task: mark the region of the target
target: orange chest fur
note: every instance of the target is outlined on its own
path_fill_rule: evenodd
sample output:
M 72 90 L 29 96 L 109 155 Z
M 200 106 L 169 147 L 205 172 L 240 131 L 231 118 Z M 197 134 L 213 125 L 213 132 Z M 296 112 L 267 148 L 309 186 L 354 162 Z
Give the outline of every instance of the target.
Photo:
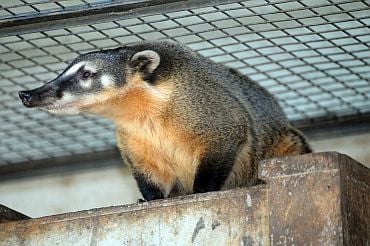
M 134 167 L 144 173 L 150 180 L 164 189 L 164 192 L 168 194 L 175 183 L 181 184 L 181 188 L 186 192 L 191 193 L 196 170 L 204 148 L 194 136 L 178 129 L 178 127 L 164 126 L 159 122 L 147 122 L 134 131 L 128 132 L 126 128 L 125 135 L 118 134 L 118 141 L 120 146 L 124 148 L 124 154 L 127 154 L 131 160 Z
M 195 174 L 203 148 L 201 144 L 197 143 L 196 138 L 190 134 L 180 131 L 170 126 L 166 127 L 157 122 L 146 123 L 142 125 L 141 129 L 137 129 L 134 133 L 126 135 L 125 143 L 127 151 L 134 166 L 143 172 L 155 183 L 163 187 L 172 187 L 177 182 L 181 184 L 183 189 L 191 192 Z
M 199 159 L 203 151 L 203 147 L 194 135 L 181 129 L 181 125 L 169 116 L 168 105 L 170 100 L 171 86 L 156 86 L 156 88 L 145 86 L 138 86 L 134 84 L 131 88 L 124 92 L 123 96 L 117 97 L 111 104 L 111 109 L 117 108 L 117 111 L 110 110 L 111 117 L 117 124 L 117 128 L 122 129 L 123 135 L 118 134 L 118 139 L 119 145 L 124 146 L 124 154 L 127 154 L 135 167 L 145 173 L 148 178 L 168 192 L 175 183 L 180 183 L 186 191 L 191 192 L 194 178 Z

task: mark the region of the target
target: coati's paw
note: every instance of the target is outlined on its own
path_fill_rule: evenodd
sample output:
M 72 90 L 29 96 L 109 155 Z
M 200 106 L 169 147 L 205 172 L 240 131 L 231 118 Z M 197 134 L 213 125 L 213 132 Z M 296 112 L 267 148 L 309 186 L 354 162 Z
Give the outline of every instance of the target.
M 147 200 L 143 199 L 142 200 L 141 198 L 137 200 L 137 203 L 140 203 L 147 202 Z

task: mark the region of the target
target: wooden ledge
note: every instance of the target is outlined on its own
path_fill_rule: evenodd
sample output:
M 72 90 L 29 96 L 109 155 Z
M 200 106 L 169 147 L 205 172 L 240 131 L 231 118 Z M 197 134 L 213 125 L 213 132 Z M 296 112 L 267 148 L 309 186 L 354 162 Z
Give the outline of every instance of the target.
M 347 156 L 337 153 L 315 153 L 305 155 L 270 159 L 260 162 L 259 175 L 266 184 L 246 188 L 192 195 L 170 199 L 113 207 L 95 209 L 34 219 L 4 222 L 0 224 L 0 245 L 16 245 L 20 244 L 33 245 L 53 245 L 57 244 L 68 245 L 168 245 L 169 242 L 182 245 L 281 245 L 325 244 L 330 245 L 368 245 L 370 241 L 370 170 Z

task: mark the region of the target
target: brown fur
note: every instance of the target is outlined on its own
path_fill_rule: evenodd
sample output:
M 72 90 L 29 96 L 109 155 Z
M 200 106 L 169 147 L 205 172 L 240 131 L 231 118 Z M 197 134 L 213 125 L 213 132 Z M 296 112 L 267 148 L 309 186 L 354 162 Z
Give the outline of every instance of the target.
M 173 185 L 178 179 L 182 185 L 183 192 L 188 193 L 192 193 L 192 187 L 197 166 L 202 153 L 205 147 L 197 137 L 184 129 L 178 129 L 179 124 L 167 117 L 166 112 L 170 98 L 171 90 L 167 83 L 159 83 L 155 91 L 147 86 L 145 82 L 141 80 L 140 76 L 134 75 L 128 81 L 128 86 L 123 89 L 110 89 L 106 90 L 97 96 L 100 100 L 88 105 L 82 106 L 86 109 L 105 116 L 115 121 L 117 128 L 117 136 L 120 149 L 125 153 L 128 153 L 132 160 L 136 165 L 135 167 L 146 173 L 151 180 L 162 187 L 169 187 L 165 192 L 169 193 Z
M 281 107 L 271 94 L 252 80 L 236 71 L 216 64 L 179 44 L 160 41 L 158 42 L 145 42 L 116 49 L 89 53 L 79 57 L 70 66 L 82 64 L 77 71 L 67 69 L 67 76 L 62 75 L 42 87 L 20 94 L 23 102 L 26 106 L 44 105 L 45 109 L 57 114 L 86 112 L 103 116 L 115 121 L 117 132 L 117 142 L 123 157 L 133 168 L 133 174 L 145 199 L 149 200 L 198 192 L 204 192 L 249 185 L 257 183 L 257 166 L 261 159 L 277 156 L 306 153 L 311 151 L 302 134 L 290 125 Z M 90 70 L 88 76 L 84 77 L 86 70 Z M 30 97 L 26 95 L 38 95 Z
M 195 175 L 202 155 L 207 149 L 206 143 L 184 128 L 178 128 L 182 125 L 166 115 L 173 89 L 166 81 L 159 82 L 155 89 L 148 87 L 137 72 L 128 79 L 128 85 L 121 89 L 113 88 L 107 89 L 100 93 L 94 103 L 80 106 L 81 107 L 111 119 L 116 122 L 118 145 L 122 152 L 130 156 L 136 168 L 145 173 L 152 182 L 164 188 L 164 196 L 170 196 L 171 189 L 178 180 L 181 185 L 181 194 L 191 194 Z M 249 139 L 237 156 L 231 172 L 222 189 L 227 189 L 239 186 L 251 186 L 257 181 L 257 167 L 251 169 L 247 164 L 252 160 L 251 143 Z M 300 142 L 297 136 L 293 134 L 286 134 L 276 141 L 270 151 L 266 153 L 266 157 L 271 157 L 300 154 Z
M 257 168 L 251 168 L 245 163 L 249 163 L 251 162 L 253 153 L 251 153 L 251 141 L 249 138 L 249 141 L 242 147 L 240 152 L 237 156 L 232 170 L 230 174 L 223 187 L 223 189 L 230 189 L 235 187 L 244 186 L 249 186 L 254 184 L 257 179 Z
M 266 158 L 285 156 L 299 155 L 300 154 L 306 153 L 299 138 L 297 134 L 290 132 L 288 132 L 288 133 L 284 135 L 277 139 L 271 148 L 266 154 Z
M 104 116 L 118 123 L 128 123 L 126 124 L 134 123 L 138 120 L 140 121 L 145 119 L 158 117 L 166 109 L 166 102 L 168 101 L 171 90 L 165 82 L 163 86 L 159 86 L 155 89 L 147 87 L 145 82 L 141 80 L 140 76 L 134 75 L 129 81 L 128 85 L 122 88 L 118 88 L 114 87 L 106 89 L 99 93 L 94 95 L 91 99 L 87 96 L 87 98 L 83 98 L 76 102 L 78 108 Z

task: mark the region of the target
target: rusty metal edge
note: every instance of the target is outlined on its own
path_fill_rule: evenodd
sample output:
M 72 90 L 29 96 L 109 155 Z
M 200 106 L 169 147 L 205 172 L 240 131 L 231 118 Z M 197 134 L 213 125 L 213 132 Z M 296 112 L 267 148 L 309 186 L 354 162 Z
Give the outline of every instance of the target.
M 124 19 L 133 18 L 139 16 L 156 13 L 160 10 L 167 9 L 173 12 L 185 9 L 186 8 L 212 6 L 216 4 L 226 4 L 241 1 L 239 0 L 215 0 L 211 1 L 207 0 L 140 0 L 136 1 L 130 1 L 126 3 L 109 4 L 88 9 L 76 9 L 72 11 L 66 11 L 63 13 L 54 13 L 23 19 L 11 20 L 0 24 L 0 36 L 16 35 L 35 32 L 51 30 L 68 27 L 78 26 L 86 24 L 93 24 Z
M 305 120 L 291 121 L 292 125 L 296 127 L 300 130 L 307 136 L 309 140 L 318 140 L 327 138 L 332 137 L 345 136 L 349 136 L 355 134 L 359 134 L 368 133 L 370 130 L 370 113 L 363 113 L 359 115 L 350 115 L 332 118 L 333 117 L 328 116 L 313 118 L 309 120 Z

